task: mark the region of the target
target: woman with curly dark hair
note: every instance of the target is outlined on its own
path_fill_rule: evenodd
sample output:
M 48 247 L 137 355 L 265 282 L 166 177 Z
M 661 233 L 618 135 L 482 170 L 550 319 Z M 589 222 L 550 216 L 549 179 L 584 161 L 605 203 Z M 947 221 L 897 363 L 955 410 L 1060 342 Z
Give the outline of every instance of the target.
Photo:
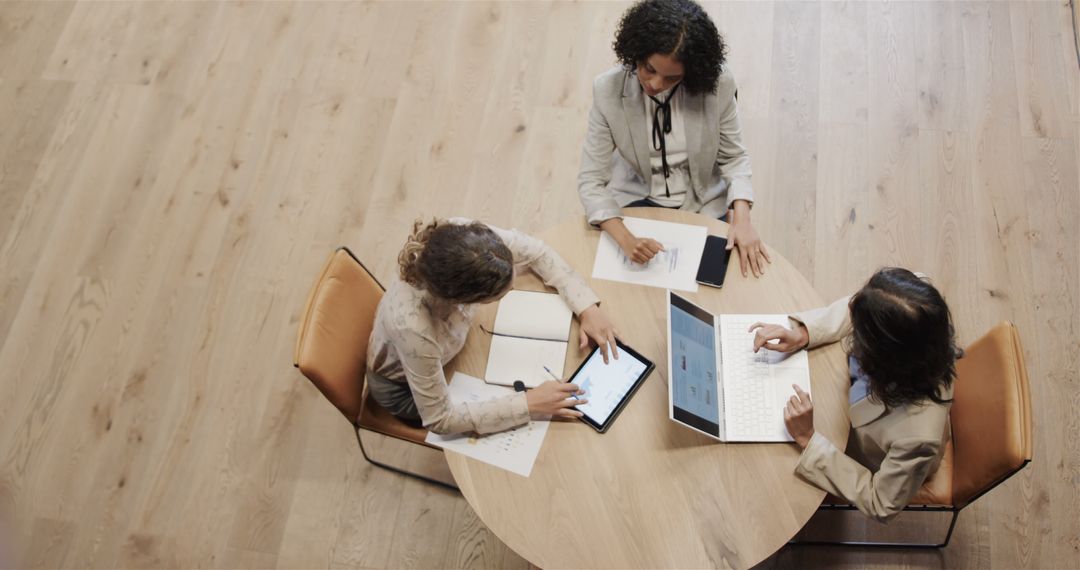
M 726 47 L 709 15 L 693 0 L 643 0 L 630 8 L 619 23 L 613 47 L 621 65 L 598 76 L 594 82 L 594 101 L 590 113 L 578 180 L 580 197 L 590 223 L 609 233 L 631 260 L 643 264 L 663 249 L 661 243 L 647 237 L 633 235 L 620 218 L 622 207 L 652 206 L 690 210 L 729 221 L 728 249 L 737 248 L 743 276 L 749 271 L 759 277 L 770 258 L 749 218 L 753 199 L 749 157 L 742 143 L 736 103 L 736 83 L 725 64 Z
M 847 456 L 813 428 L 813 405 L 810 396 L 797 387 L 785 410 L 785 423 L 796 444 L 804 448 L 795 472 L 811 483 L 852 503 L 862 512 L 882 522 L 900 512 L 939 465 L 945 451 L 943 443 L 950 439 L 948 422 L 956 360 L 959 355 L 949 309 L 939 292 L 922 276 L 901 268 L 886 268 L 875 273 L 860 291 L 827 307 L 791 315 L 792 328 L 755 323 L 755 352 L 763 347 L 785 353 L 844 340 L 848 344 L 850 385 L 849 398 L 852 433 Z

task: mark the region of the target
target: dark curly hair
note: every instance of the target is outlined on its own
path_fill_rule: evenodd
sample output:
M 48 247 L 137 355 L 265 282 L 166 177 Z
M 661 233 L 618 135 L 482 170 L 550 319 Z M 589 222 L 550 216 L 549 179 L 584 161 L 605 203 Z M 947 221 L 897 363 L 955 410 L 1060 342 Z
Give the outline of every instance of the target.
M 629 69 L 633 69 L 654 54 L 672 56 L 684 65 L 684 76 L 681 82 L 684 89 L 692 94 L 715 93 L 727 52 L 727 48 L 714 23 L 700 5 L 692 0 L 643 0 L 628 9 L 619 23 L 613 44 L 614 51 L 620 62 Z
M 961 353 L 957 346 L 950 312 L 942 296 L 933 286 L 906 269 L 889 267 L 878 270 L 850 300 L 849 307 L 853 329 L 849 350 L 869 379 L 869 388 L 872 396 L 891 408 L 927 400 L 945 404 L 938 392 L 940 388 L 950 386 L 955 377 L 955 361 Z
M 499 236 L 483 223 L 455 224 L 440 220 L 434 220 L 427 224 L 417 219 L 412 233 L 398 256 L 400 278 L 414 287 L 425 290 L 439 298 L 457 303 L 473 303 L 493 298 L 507 289 L 513 281 L 513 259 L 510 250 Z

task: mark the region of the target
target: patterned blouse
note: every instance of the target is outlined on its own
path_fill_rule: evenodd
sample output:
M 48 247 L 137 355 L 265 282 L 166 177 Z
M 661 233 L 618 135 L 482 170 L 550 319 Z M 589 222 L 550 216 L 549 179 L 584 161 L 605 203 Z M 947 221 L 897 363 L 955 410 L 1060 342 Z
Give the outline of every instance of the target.
M 425 427 L 436 433 L 457 433 L 462 432 L 493 433 L 529 422 L 525 392 L 515 392 L 504 397 L 477 403 L 455 403 L 450 400 L 443 368 L 464 346 L 476 305 L 446 305 L 434 300 L 425 292 L 397 279 L 389 287 L 379 304 L 368 350 L 367 369 L 389 380 L 408 383 Z M 542 241 L 515 230 L 506 230 L 489 225 L 511 251 L 516 269 L 529 268 L 539 275 L 547 285 L 556 288 L 576 315 L 599 301 L 599 297 L 573 269 L 558 254 Z M 458 224 L 472 223 L 470 219 L 454 218 L 448 222 Z

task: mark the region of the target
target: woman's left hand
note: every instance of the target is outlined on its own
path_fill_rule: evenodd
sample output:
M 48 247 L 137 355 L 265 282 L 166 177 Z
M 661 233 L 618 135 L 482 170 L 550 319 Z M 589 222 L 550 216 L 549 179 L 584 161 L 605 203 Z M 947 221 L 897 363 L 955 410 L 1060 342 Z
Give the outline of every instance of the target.
M 748 266 L 755 277 L 763 276 L 766 263 L 771 263 L 771 259 L 756 230 L 749 219 L 749 207 L 742 201 L 736 201 L 735 207 L 732 213 L 730 228 L 727 237 L 728 244 L 726 249 L 738 248 L 738 252 L 741 271 L 745 278 L 747 275 Z
M 605 365 L 609 362 L 608 355 L 609 348 L 614 358 L 618 360 L 618 352 L 616 341 L 618 336 L 611 322 L 598 305 L 592 305 L 586 309 L 579 315 L 580 325 L 580 349 L 585 349 L 591 339 L 600 347 Z
M 815 432 L 813 422 L 813 405 L 809 394 L 804 391 L 797 385 L 792 384 L 796 394 L 790 398 L 784 410 L 784 421 L 789 433 L 800 447 L 805 449 Z

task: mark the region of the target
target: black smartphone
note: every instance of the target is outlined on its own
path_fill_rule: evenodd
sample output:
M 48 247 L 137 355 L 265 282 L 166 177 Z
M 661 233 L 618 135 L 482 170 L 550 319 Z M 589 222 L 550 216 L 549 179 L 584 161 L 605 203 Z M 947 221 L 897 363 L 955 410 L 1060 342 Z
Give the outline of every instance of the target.
M 708 235 L 706 239 L 704 250 L 695 281 L 702 284 L 718 288 L 722 287 L 727 270 L 731 252 L 727 250 L 727 241 L 724 237 Z

